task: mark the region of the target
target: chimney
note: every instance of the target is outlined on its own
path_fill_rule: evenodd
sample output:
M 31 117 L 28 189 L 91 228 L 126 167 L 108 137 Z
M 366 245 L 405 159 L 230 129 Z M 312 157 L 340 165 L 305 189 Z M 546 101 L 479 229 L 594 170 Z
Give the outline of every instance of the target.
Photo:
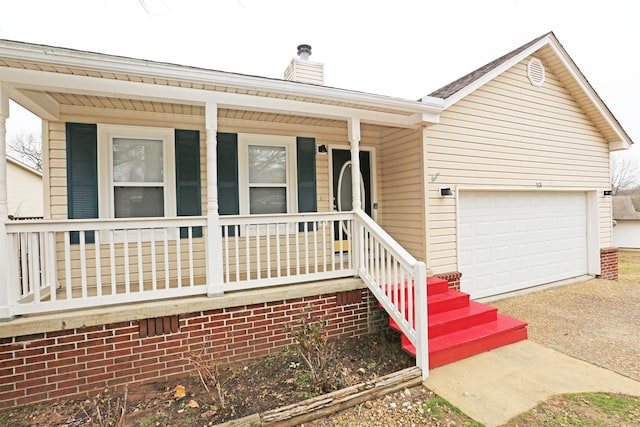
M 294 58 L 285 70 L 284 77 L 285 80 L 294 81 L 319 85 L 324 85 L 324 64 L 316 62 L 309 61 L 309 57 L 311 56 L 311 46 L 306 44 L 302 44 L 297 47 L 298 58 Z

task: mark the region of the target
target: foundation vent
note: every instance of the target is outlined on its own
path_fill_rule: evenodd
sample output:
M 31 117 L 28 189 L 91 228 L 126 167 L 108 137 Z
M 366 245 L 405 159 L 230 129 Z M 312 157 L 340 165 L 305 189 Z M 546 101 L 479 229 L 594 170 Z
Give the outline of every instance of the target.
M 528 63 L 527 67 L 527 71 L 528 77 L 532 85 L 537 87 L 541 87 L 545 80 L 545 71 L 544 67 L 542 63 L 539 59 L 535 58 L 531 58 Z

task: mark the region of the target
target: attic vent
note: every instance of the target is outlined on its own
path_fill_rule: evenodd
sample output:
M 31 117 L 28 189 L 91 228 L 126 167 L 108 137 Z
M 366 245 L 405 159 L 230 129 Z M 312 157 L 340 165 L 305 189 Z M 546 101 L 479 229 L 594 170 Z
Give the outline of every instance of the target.
M 545 80 L 545 70 L 543 65 L 539 59 L 535 58 L 531 58 L 528 63 L 527 67 L 527 71 L 528 77 L 532 85 L 538 87 L 542 86 Z

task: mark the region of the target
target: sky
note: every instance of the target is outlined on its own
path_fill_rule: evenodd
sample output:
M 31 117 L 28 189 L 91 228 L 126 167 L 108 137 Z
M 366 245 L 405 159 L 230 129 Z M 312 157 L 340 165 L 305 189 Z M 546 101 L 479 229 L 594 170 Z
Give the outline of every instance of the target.
M 640 157 L 640 86 L 638 82 L 638 46 L 640 42 L 640 2 L 632 0 L 446 0 L 159 0 L 0 0 L 0 38 L 180 64 L 282 79 L 284 70 L 296 53 L 296 45 L 304 43 L 313 46 L 311 60 L 325 63 L 325 85 L 409 99 L 417 99 L 492 60 L 549 31 L 553 31 L 569 54 L 636 144 L 628 155 Z M 24 118 L 18 109 L 13 109 L 7 128 L 10 134 L 32 129 L 35 123 Z

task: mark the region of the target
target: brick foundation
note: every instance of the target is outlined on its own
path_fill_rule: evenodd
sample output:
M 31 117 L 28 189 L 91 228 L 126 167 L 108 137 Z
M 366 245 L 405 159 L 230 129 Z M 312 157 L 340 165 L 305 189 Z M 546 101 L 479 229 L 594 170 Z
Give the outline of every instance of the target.
M 607 248 L 601 248 L 600 252 L 601 274 L 597 276 L 598 278 L 617 281 L 618 279 L 618 248 L 614 247 Z
M 448 281 L 449 285 L 449 289 L 450 288 L 457 290 L 460 290 L 460 282 L 462 274 L 461 272 L 451 272 L 447 273 L 441 274 L 436 274 L 435 276 L 443 279 Z
M 193 367 L 182 357 L 190 351 L 198 351 L 214 362 L 222 365 L 276 353 L 291 343 L 285 332 L 284 325 L 299 318 L 302 310 L 309 306 L 316 316 L 324 317 L 328 322 L 329 335 L 335 337 L 360 336 L 379 331 L 387 327 L 386 313 L 378 307 L 375 297 L 367 290 L 354 290 L 302 298 L 169 316 L 0 339 L 0 409 L 35 403 L 57 398 L 76 398 L 90 396 L 107 388 L 121 389 L 125 383 L 131 385 L 167 380 L 192 375 Z

